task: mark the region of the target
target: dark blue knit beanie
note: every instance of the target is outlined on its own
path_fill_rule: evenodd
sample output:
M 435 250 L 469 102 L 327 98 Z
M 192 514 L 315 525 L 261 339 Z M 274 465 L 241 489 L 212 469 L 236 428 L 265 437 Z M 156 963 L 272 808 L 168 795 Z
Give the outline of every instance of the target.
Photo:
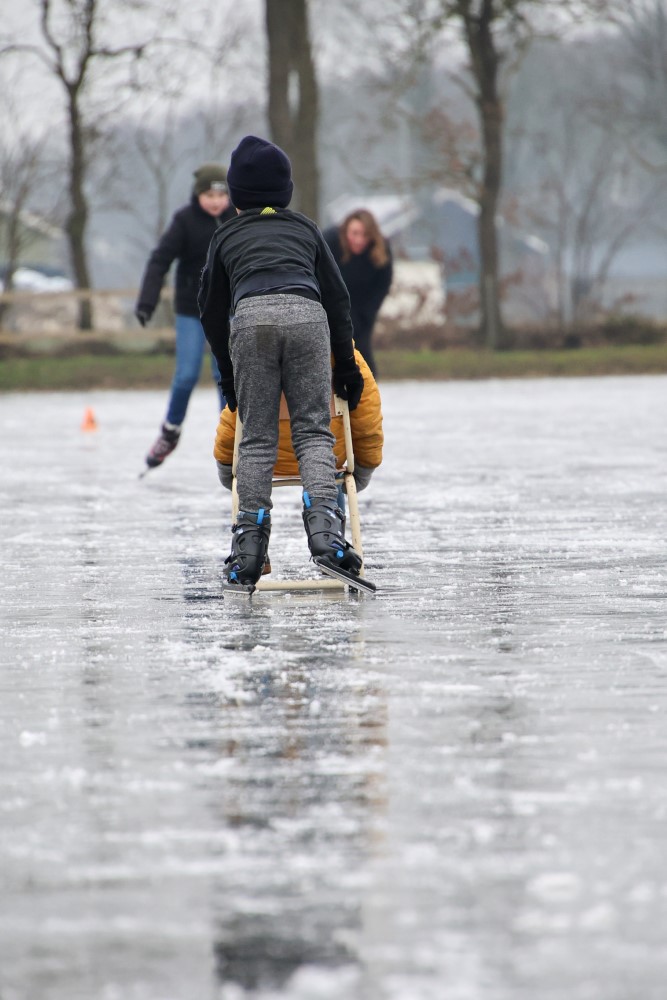
M 293 189 L 290 160 L 282 149 L 270 142 L 249 134 L 241 140 L 231 156 L 227 177 L 227 183 L 231 200 L 235 207 L 242 210 L 258 207 L 287 207 L 292 197 Z

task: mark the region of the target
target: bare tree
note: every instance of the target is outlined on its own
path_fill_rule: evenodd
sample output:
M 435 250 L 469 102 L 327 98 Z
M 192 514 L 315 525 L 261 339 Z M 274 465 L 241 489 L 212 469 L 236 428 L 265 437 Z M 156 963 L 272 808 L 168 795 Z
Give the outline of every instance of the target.
M 548 6 L 549 0 L 441 0 L 434 11 L 433 27 L 439 30 L 451 22 L 457 27 L 467 55 L 467 78 L 459 75 L 459 81 L 474 104 L 478 119 L 481 156 L 477 178 L 476 200 L 479 206 L 478 233 L 480 260 L 479 289 L 482 337 L 488 347 L 495 348 L 503 344 L 503 326 L 500 289 L 500 257 L 497 221 L 503 182 L 503 160 L 505 100 L 501 84 L 501 72 L 520 58 L 533 34 L 533 26 L 527 17 L 531 8 Z
M 309 33 L 307 0 L 266 0 L 266 25 L 268 44 L 268 114 L 272 137 L 288 154 L 292 162 L 295 185 L 295 207 L 313 219 L 318 219 L 319 185 L 316 149 L 318 114 L 318 91 Z
M 104 68 L 113 62 L 115 70 L 122 69 L 123 86 L 131 79 L 132 67 L 145 51 L 150 34 L 145 41 L 111 45 L 100 37 L 106 33 L 111 38 L 115 33 L 108 24 L 104 0 L 69 0 L 65 4 L 54 0 L 34 0 L 33 9 L 37 22 L 39 41 L 34 43 L 13 42 L 3 45 L 0 54 L 24 53 L 36 57 L 47 70 L 49 79 L 57 84 L 63 97 L 67 121 L 68 149 L 68 183 L 69 209 L 65 224 L 73 271 L 78 288 L 86 290 L 91 287 L 90 272 L 86 244 L 86 236 L 90 213 L 86 185 L 95 146 L 101 135 L 100 126 L 91 110 L 90 93 Z M 92 312 L 90 300 L 84 297 L 79 303 L 79 327 L 85 330 L 92 328 Z M 138 5 L 119 0 L 114 11 L 118 18 Z M 113 80 L 116 106 L 120 99 L 119 75 L 114 73 Z
M 12 292 L 14 285 L 14 277 L 24 255 L 34 240 L 34 233 L 28 224 L 28 206 L 43 173 L 44 155 L 44 140 L 31 140 L 23 136 L 9 148 L 0 145 L 0 212 L 2 216 L 0 227 L 0 257 L 4 262 L 4 272 L 2 282 L 4 292 Z M 0 325 L 7 307 L 7 303 L 0 303 Z
M 633 150 L 620 137 L 612 121 L 603 125 L 591 119 L 591 108 L 585 100 L 561 86 L 552 96 L 552 103 L 545 116 L 549 124 L 549 135 L 537 130 L 530 138 L 537 182 L 519 201 L 533 228 L 537 225 L 552 247 L 556 284 L 556 317 L 560 333 L 570 326 L 584 326 L 594 320 L 609 284 L 611 271 L 620 253 L 641 233 L 645 236 L 651 225 L 651 218 L 667 189 L 667 178 L 638 165 Z
M 639 161 L 650 170 L 658 172 L 667 170 L 667 38 L 667 0 L 598 0 L 600 13 L 605 15 L 606 22 L 618 30 L 608 46 L 612 66 L 604 90 L 600 89 L 595 95 L 595 107 L 591 109 L 591 116 L 607 127 L 612 127 L 627 144 Z
M 482 333 L 487 346 L 496 349 L 502 342 L 502 323 L 499 280 L 499 243 L 496 223 L 503 176 L 503 127 L 504 111 L 499 78 L 503 57 L 501 31 L 511 38 L 514 46 L 519 44 L 526 29 L 520 0 L 455 0 L 442 3 L 436 17 L 442 21 L 453 19 L 457 22 L 466 46 L 472 86 L 466 86 L 477 110 L 482 154 L 477 186 L 477 201 L 479 205 L 478 232 L 480 259 L 479 291 Z
M 36 131 L 24 123 L 14 95 L 21 86 L 20 78 L 5 76 L 2 83 L 5 89 L 5 96 L 0 113 L 0 211 L 2 218 L 0 225 L 0 259 L 4 263 L 3 286 L 5 292 L 11 292 L 14 286 L 14 276 L 25 254 L 35 242 L 35 227 L 50 231 L 56 221 L 55 209 L 59 193 L 57 179 L 58 165 L 51 156 L 46 130 Z M 0 305 L 0 322 L 6 308 L 6 302 Z M 41 205 L 41 212 L 35 215 L 36 202 Z M 45 201 L 44 192 L 49 193 Z
M 457 124 L 442 100 L 434 93 L 430 95 L 431 105 L 421 107 L 422 135 L 434 154 L 429 170 L 422 163 L 415 179 L 432 182 L 439 168 L 442 176 L 462 181 L 478 205 L 479 291 L 482 336 L 489 348 L 503 345 L 498 216 L 504 181 L 506 97 L 507 83 L 535 36 L 563 31 L 568 22 L 602 0 L 487 0 L 386 0 L 382 9 L 382 20 L 369 25 L 368 42 L 375 38 L 374 57 L 383 63 L 385 84 L 389 81 L 394 109 L 400 111 L 403 103 L 396 99 L 399 92 L 412 90 L 419 75 L 438 65 L 445 66 L 467 96 L 477 118 L 477 152 L 471 146 L 471 129 L 464 121 Z M 450 145 L 453 138 L 458 150 Z M 438 134 L 439 123 L 444 132 Z

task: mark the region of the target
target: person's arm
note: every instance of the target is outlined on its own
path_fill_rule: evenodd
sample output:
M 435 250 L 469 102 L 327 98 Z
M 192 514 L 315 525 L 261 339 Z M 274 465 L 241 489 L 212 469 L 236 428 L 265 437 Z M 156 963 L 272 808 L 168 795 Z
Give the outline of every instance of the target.
M 220 268 L 216 276 L 216 287 L 213 293 L 215 298 L 215 305 L 211 314 L 202 317 L 202 324 L 213 354 L 216 359 L 222 379 L 232 377 L 233 370 L 229 347 L 229 317 L 231 306 L 231 297 L 229 279 L 224 269 Z
M 382 280 L 380 283 L 380 288 L 383 300 L 389 292 L 393 278 L 393 260 L 389 244 L 387 242 L 387 249 L 389 256 L 387 265 L 381 269 Z
M 320 288 L 322 305 L 326 313 L 330 332 L 331 348 L 335 360 L 339 361 L 353 356 L 353 333 L 350 315 L 350 297 L 330 248 L 320 233 L 318 240 L 318 251 L 316 263 L 316 275 Z
M 150 319 L 158 303 L 165 277 L 174 260 L 178 258 L 183 252 L 185 233 L 183 222 L 178 212 L 172 219 L 169 226 L 160 239 L 150 256 L 145 269 L 135 309 L 135 314 L 142 325 Z
M 322 234 L 325 241 L 331 251 L 332 255 L 337 263 L 340 257 L 340 242 L 338 232 L 338 227 L 332 226 L 324 230 Z
M 236 414 L 231 413 L 227 407 L 221 412 L 216 433 L 213 452 L 217 468 L 219 480 L 224 488 L 231 490 L 233 481 L 233 456 L 236 426 Z
M 198 301 L 201 321 L 207 341 L 218 364 L 222 380 L 233 379 L 233 368 L 229 351 L 229 318 L 231 307 L 231 291 L 229 279 L 220 259 L 219 252 L 219 240 L 214 237 L 210 243 L 206 263 L 201 274 Z
M 393 262 L 390 248 L 387 242 L 387 250 L 389 254 L 389 259 L 387 264 L 376 271 L 372 287 L 368 291 L 368 304 L 374 315 L 376 315 L 380 308 L 390 289 L 393 278 Z
M 364 380 L 363 392 L 358 406 L 350 415 L 350 421 L 355 463 L 354 476 L 358 491 L 368 486 L 373 470 L 381 464 L 384 440 L 380 392 L 370 369 L 360 352 L 356 350 L 355 355 Z
M 333 371 L 333 386 L 335 394 L 348 402 L 349 410 L 353 411 L 358 404 L 363 390 L 364 381 L 354 355 L 353 332 L 350 310 L 350 297 L 339 269 L 322 235 L 318 233 L 318 252 L 316 264 L 316 275 L 320 288 L 322 305 L 326 312 L 330 334 L 330 346 L 334 358 Z

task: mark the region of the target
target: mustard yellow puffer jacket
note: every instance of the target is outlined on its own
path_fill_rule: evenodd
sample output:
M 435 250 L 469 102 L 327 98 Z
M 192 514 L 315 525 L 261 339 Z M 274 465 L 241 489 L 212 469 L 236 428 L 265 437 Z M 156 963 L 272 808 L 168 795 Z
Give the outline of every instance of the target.
M 359 352 L 355 349 L 355 358 L 364 378 L 364 386 L 360 402 L 350 414 L 350 420 L 355 462 L 369 469 L 377 468 L 382 462 L 383 437 L 380 392 L 371 371 Z M 224 465 L 232 465 L 237 412 L 231 413 L 227 407 L 221 413 L 214 446 L 214 458 Z M 275 476 L 298 476 L 298 463 L 292 446 L 289 417 L 282 417 L 283 405 L 279 425 L 279 437 L 277 459 L 274 469 Z M 330 427 L 335 437 L 334 451 L 337 468 L 341 468 L 345 460 L 345 448 L 342 416 L 332 416 Z

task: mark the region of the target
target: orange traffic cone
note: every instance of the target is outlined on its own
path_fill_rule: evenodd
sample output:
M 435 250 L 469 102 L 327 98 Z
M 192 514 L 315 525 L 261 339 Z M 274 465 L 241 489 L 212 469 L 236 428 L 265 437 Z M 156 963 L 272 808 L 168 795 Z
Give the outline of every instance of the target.
M 89 406 L 85 411 L 81 426 L 81 430 L 86 432 L 97 431 L 98 427 L 97 421 L 93 409 Z

